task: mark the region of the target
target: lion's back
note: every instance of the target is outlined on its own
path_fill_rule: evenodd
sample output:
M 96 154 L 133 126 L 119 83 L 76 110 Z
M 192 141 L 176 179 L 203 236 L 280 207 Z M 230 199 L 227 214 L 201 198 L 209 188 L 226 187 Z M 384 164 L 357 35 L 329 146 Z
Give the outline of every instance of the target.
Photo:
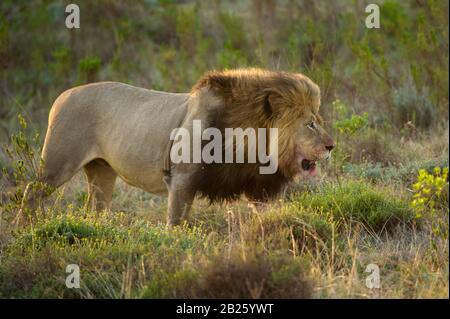
M 56 100 L 52 107 L 49 117 L 49 124 L 44 145 L 43 155 L 46 159 L 57 153 L 65 153 L 69 156 L 82 157 L 81 163 L 96 158 L 102 158 L 107 162 L 122 176 L 137 186 L 141 186 L 141 180 L 151 180 L 156 171 L 162 171 L 172 129 L 180 125 L 186 114 L 189 94 L 167 93 L 135 87 L 130 85 L 116 82 L 100 82 L 72 88 L 62 93 Z

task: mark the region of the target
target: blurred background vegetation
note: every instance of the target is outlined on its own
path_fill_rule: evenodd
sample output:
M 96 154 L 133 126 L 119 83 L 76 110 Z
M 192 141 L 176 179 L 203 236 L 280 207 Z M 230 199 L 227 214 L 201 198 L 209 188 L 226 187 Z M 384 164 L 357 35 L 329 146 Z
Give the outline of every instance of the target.
M 254 290 L 245 291 L 243 281 L 262 283 L 259 297 L 382 297 L 399 298 L 448 297 L 448 179 L 449 53 L 448 0 L 345 0 L 335 1 L 289 0 L 205 1 L 195 0 L 75 1 L 81 9 L 81 29 L 67 29 L 65 7 L 72 1 L 18 0 L 0 0 L 0 146 L 0 168 L 4 172 L 0 184 L 0 297 L 137 297 L 186 296 L 255 298 Z M 208 70 L 249 66 L 304 73 L 322 87 L 322 112 L 328 129 L 338 142 L 332 161 L 321 165 L 323 179 L 306 192 L 303 184 L 295 185 L 284 206 L 257 218 L 240 202 L 224 208 L 197 202 L 189 225 L 172 233 L 164 230 L 166 200 L 128 187 L 119 180 L 113 202 L 113 213 L 87 214 L 83 208 L 86 196 L 84 176 L 77 176 L 63 188 L 33 225 L 16 234 L 11 231 L 10 223 L 20 204 L 24 186 L 36 175 L 37 160 L 52 103 L 61 92 L 76 85 L 103 80 L 120 81 L 143 87 L 174 92 L 188 92 L 202 73 Z M 75 260 L 84 265 L 85 286 L 78 293 L 65 289 L 62 268 Z M 364 284 L 366 264 L 374 262 L 379 265 L 383 275 L 382 291 L 368 291 Z M 373 2 L 380 4 L 381 29 L 367 29 L 365 6 Z M 300 268 L 314 284 L 314 291 L 304 283 Z
M 45 127 L 50 106 L 56 97 L 67 88 L 92 81 L 113 80 L 153 89 L 178 92 L 187 92 L 203 72 L 213 69 L 253 66 L 305 73 L 321 86 L 323 94 L 323 113 L 330 122 L 338 117 L 331 103 L 338 99 L 348 107 L 348 114 L 369 112 L 368 126 L 386 129 L 393 134 L 400 134 L 404 128 L 432 129 L 448 121 L 448 96 L 449 92 L 448 71 L 448 1 L 429 0 L 393 1 L 377 1 L 381 11 L 381 29 L 366 29 L 365 24 L 367 1 L 296 1 L 292 0 L 240 1 L 204 1 L 138 0 L 130 2 L 108 0 L 90 1 L 77 1 L 81 12 L 81 29 L 69 29 L 65 28 L 65 8 L 70 1 L 28 1 L 2 0 L 0 7 L 0 141 L 4 141 L 17 127 L 17 113 L 23 113 L 40 131 Z

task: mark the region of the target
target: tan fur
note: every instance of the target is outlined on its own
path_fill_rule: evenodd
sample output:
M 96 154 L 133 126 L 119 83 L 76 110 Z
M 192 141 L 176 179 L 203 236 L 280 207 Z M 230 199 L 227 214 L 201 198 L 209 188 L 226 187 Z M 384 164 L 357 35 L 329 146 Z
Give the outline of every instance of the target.
M 305 123 L 313 117 L 320 123 L 318 112 L 320 101 L 320 92 L 318 86 L 301 74 L 265 71 L 257 69 L 248 69 L 220 72 L 210 72 L 200 79 L 189 94 L 178 94 L 154 91 L 114 82 L 95 83 L 70 89 L 59 96 L 52 107 L 49 117 L 49 124 L 42 155 L 44 165 L 40 173 L 39 181 L 56 188 L 66 182 L 80 169 L 84 168 L 89 184 L 89 200 L 91 207 L 98 210 L 109 208 L 115 181 L 118 176 L 131 185 L 156 194 L 168 194 L 168 225 L 175 225 L 185 218 L 196 194 L 208 196 L 212 199 L 233 199 L 241 193 L 259 200 L 262 194 L 278 192 L 298 171 L 298 165 L 295 161 L 296 139 L 303 140 L 306 156 L 322 158 L 323 146 L 331 140 L 323 131 L 312 136 L 305 129 Z M 277 176 L 266 176 L 262 179 L 252 173 L 256 164 L 226 164 L 229 166 L 184 163 L 175 165 L 168 160 L 171 143 L 169 136 L 173 129 L 183 127 L 192 131 L 192 120 L 199 120 L 211 127 L 254 127 L 279 127 L 280 168 Z M 227 181 L 216 181 L 217 186 L 224 188 L 222 193 L 218 188 L 208 193 L 207 185 L 225 173 Z M 24 203 L 37 195 L 28 193 L 24 197 Z M 259 192 L 248 192 L 251 187 Z M 212 173 L 205 176 L 203 172 Z

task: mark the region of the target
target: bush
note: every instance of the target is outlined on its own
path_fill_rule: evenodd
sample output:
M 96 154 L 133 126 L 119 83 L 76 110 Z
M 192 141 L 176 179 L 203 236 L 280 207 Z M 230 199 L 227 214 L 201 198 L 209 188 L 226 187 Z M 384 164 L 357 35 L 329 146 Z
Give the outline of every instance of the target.
M 79 82 L 82 83 L 88 82 L 92 82 L 97 80 L 97 74 L 101 66 L 101 59 L 98 57 L 87 57 L 82 59 L 81 59 L 78 64 L 78 70 Z
M 448 167 L 442 169 L 439 167 L 434 167 L 433 173 L 429 173 L 424 169 L 419 170 L 417 181 L 413 186 L 413 190 L 415 191 L 411 205 L 420 212 L 423 212 L 429 210 L 448 208 L 449 201 L 448 188 Z
M 381 129 L 368 129 L 348 141 L 344 148 L 350 149 L 348 151 L 351 155 L 349 161 L 353 163 L 363 163 L 361 162 L 379 163 L 385 166 L 392 164 L 393 165 L 399 162 L 400 158 L 398 151 L 394 144 L 399 143 L 399 141 L 392 141 L 392 138 L 388 138 Z
M 430 99 L 426 90 L 418 91 L 415 84 L 411 80 L 406 82 L 406 84 L 394 91 L 394 96 L 393 101 L 395 108 L 395 122 L 400 128 L 409 122 L 413 123 L 416 127 L 425 128 L 429 128 L 432 124 L 436 123 L 437 117 L 436 113 L 437 109 Z

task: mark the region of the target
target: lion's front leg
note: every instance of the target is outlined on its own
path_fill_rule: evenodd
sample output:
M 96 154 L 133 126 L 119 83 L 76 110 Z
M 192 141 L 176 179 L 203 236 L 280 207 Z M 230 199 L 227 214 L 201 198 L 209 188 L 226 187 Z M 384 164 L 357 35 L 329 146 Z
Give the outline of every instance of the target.
M 279 194 L 270 200 L 262 200 L 264 201 L 259 200 L 255 200 L 248 197 L 247 198 L 247 205 L 252 211 L 252 212 L 256 214 L 263 213 L 270 211 L 272 209 L 279 209 L 283 206 L 285 199 L 287 190 L 286 186 Z
M 164 180 L 168 189 L 168 206 L 167 227 L 175 226 L 180 224 L 182 220 L 187 220 L 191 206 L 195 197 L 195 192 L 190 186 L 188 182 L 191 179 L 183 174 L 181 175 L 176 175 L 171 177 L 167 176 Z
M 265 202 L 260 202 L 247 200 L 247 206 L 251 209 L 254 214 L 262 213 L 267 211 L 268 210 L 268 206 L 269 204 Z
M 180 225 L 181 221 L 187 219 L 192 203 L 194 199 L 194 194 L 187 190 L 170 190 L 168 198 L 168 209 L 167 226 L 171 226 Z

